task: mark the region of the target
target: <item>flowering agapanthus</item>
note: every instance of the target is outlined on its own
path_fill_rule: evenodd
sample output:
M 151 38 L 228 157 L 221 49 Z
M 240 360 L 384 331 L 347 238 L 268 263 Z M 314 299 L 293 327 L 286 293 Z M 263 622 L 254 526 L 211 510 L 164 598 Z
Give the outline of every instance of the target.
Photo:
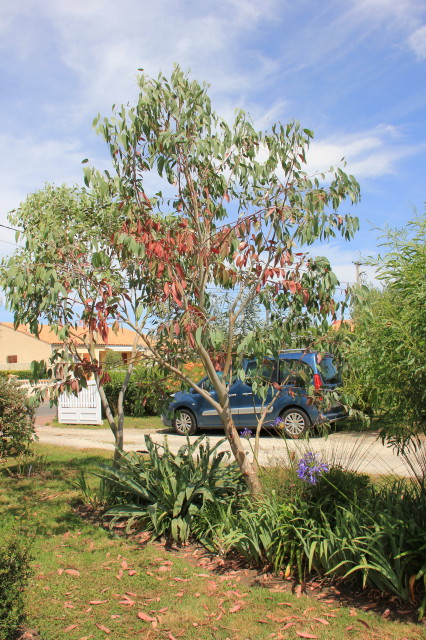
M 329 467 L 319 459 L 319 454 L 315 454 L 311 452 L 307 452 L 299 461 L 297 469 L 297 475 L 300 479 L 309 483 L 310 484 L 316 484 L 323 473 L 327 473 L 329 471 Z
M 273 422 L 272 420 L 272 425 L 276 427 L 281 428 L 283 423 L 284 423 L 283 419 L 281 417 L 277 417 Z
M 240 432 L 240 436 L 244 438 L 249 439 L 253 436 L 252 431 L 247 428 L 244 429 L 244 430 Z

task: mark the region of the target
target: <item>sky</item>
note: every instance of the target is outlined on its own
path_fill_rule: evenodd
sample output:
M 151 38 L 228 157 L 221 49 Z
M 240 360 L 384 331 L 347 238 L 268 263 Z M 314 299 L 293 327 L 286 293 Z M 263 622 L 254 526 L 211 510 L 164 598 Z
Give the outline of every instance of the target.
M 360 218 L 360 231 L 350 243 L 337 239 L 315 251 L 328 257 L 341 282 L 355 281 L 354 260 L 377 253 L 380 231 L 386 225 L 401 228 L 413 217 L 413 211 L 424 212 L 426 152 L 426 0 L 297 0 L 215 0 L 155 0 L 74 0 L 70 2 L 54 0 L 0 0 L 0 209 L 0 224 L 7 225 L 7 214 L 30 194 L 48 183 L 82 184 L 82 160 L 86 158 L 98 169 L 110 167 L 106 145 L 95 133 L 91 124 L 97 113 L 109 117 L 113 104 L 133 103 L 137 95 L 136 76 L 140 67 L 149 75 L 168 74 L 176 62 L 199 81 L 208 81 L 214 110 L 230 121 L 236 107 L 249 111 L 257 128 L 266 129 L 278 120 L 284 123 L 295 119 L 316 133 L 309 157 L 309 167 L 324 169 L 346 158 L 346 171 L 354 174 L 361 186 L 362 201 L 355 207 L 343 207 L 341 212 L 354 214 Z M 0 226 L 0 256 L 9 256 L 15 249 L 15 233 Z M 0 305 L 0 321 L 11 320 L 11 314 Z

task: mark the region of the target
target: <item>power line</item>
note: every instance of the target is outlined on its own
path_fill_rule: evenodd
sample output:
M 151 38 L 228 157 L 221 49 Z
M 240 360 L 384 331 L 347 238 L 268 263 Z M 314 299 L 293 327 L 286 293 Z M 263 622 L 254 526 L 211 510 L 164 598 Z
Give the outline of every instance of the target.
M 22 245 L 20 245 L 16 243 L 8 241 L 1 239 L 0 238 L 0 242 L 1 242 L 15 246 L 20 247 L 24 246 Z
M 0 222 L 0 227 L 1 227 L 11 230 L 18 232 L 19 230 L 15 228 L 13 228 L 7 225 L 5 225 L 1 223 Z

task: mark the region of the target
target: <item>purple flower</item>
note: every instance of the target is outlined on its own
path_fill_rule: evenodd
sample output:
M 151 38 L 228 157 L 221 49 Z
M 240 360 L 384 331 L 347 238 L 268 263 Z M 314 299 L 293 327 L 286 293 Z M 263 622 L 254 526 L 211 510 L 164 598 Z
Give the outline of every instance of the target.
M 277 417 L 273 422 L 272 420 L 272 425 L 276 427 L 281 427 L 283 421 L 281 417 Z
M 245 439 L 249 439 L 253 436 L 252 431 L 247 428 L 244 429 L 244 430 L 240 432 L 240 437 L 247 438 Z
M 311 484 L 316 484 L 323 473 L 327 473 L 329 471 L 329 467 L 319 459 L 319 455 L 308 451 L 299 461 L 297 469 L 297 476 L 302 480 Z

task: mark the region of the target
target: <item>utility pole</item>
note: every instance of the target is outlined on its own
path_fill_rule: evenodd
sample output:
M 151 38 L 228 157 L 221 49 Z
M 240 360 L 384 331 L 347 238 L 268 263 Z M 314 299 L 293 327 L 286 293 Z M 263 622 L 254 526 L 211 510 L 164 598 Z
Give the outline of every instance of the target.
M 362 283 L 361 278 L 362 272 L 361 274 L 360 268 L 362 264 L 362 263 L 358 261 L 355 261 L 354 264 L 355 264 L 356 274 L 356 282 L 357 286 L 361 286 Z

